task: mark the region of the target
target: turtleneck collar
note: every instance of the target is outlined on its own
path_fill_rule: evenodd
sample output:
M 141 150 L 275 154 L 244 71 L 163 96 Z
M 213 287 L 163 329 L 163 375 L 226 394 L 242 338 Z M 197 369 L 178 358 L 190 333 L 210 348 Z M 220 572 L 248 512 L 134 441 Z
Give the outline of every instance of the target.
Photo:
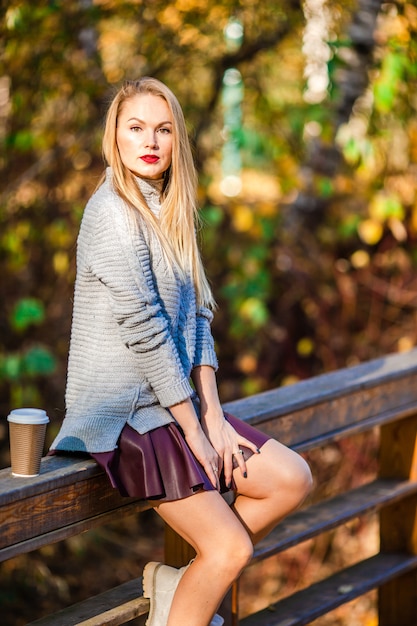
M 147 204 L 152 211 L 156 216 L 159 216 L 161 205 L 161 197 L 163 186 L 164 180 L 163 178 L 156 180 L 152 179 L 148 179 L 142 178 L 137 176 L 136 178 L 141 192 Z
M 148 179 L 137 176 L 134 176 L 137 182 L 140 190 L 145 200 L 145 201 L 156 217 L 159 217 L 161 206 L 161 196 L 163 188 L 164 180 L 163 178 L 155 180 L 153 179 Z M 106 169 L 106 177 L 109 178 L 112 176 L 112 169 L 109 165 Z

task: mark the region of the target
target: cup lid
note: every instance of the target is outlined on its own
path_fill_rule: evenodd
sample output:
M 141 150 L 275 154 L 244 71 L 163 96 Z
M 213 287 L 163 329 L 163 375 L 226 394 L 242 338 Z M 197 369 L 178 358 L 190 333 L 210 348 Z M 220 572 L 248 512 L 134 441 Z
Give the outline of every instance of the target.
M 9 422 L 25 424 L 45 424 L 49 422 L 49 419 L 47 415 L 45 410 L 41 409 L 33 408 L 21 408 L 19 409 L 13 409 L 8 416 L 7 419 Z

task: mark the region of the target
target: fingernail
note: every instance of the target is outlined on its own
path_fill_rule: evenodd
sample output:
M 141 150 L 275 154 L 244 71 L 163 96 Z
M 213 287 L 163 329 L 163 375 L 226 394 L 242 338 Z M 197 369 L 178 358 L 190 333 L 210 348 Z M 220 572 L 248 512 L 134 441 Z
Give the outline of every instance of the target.
M 245 471 L 243 475 L 245 479 L 246 477 L 247 479 L 247 472 Z
M 232 485 L 230 481 L 227 485 L 227 488 L 230 489 L 231 489 Z

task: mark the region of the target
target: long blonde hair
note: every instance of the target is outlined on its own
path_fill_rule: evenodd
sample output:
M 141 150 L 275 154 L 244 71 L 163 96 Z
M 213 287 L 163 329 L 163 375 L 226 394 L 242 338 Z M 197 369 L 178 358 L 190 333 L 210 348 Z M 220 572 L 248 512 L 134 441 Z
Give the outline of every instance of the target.
M 197 177 L 183 113 L 177 98 L 165 84 L 153 77 L 144 77 L 134 81 L 126 81 L 116 94 L 110 105 L 107 113 L 102 147 L 104 158 L 113 171 L 113 184 L 120 197 L 142 215 L 160 242 L 172 270 L 175 266 L 182 276 L 188 275 L 192 277 L 196 290 L 198 304 L 212 308 L 216 308 L 213 295 L 205 274 L 197 242 L 196 231 L 198 217 L 196 197 Z M 151 94 L 163 98 L 170 109 L 173 124 L 172 141 L 172 158 L 170 167 L 164 174 L 164 180 L 160 217 L 157 221 L 147 206 L 133 173 L 123 165 L 117 145 L 116 135 L 118 118 L 124 102 L 135 95 Z M 104 174 L 98 185 L 103 184 Z

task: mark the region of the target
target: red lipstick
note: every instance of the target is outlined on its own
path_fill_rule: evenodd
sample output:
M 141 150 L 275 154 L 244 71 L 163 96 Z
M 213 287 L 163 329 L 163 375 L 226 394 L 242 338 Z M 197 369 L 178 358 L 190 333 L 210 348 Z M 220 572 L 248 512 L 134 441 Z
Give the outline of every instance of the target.
M 151 164 L 156 163 L 159 159 L 159 157 L 155 155 L 145 155 L 139 158 L 147 163 Z

